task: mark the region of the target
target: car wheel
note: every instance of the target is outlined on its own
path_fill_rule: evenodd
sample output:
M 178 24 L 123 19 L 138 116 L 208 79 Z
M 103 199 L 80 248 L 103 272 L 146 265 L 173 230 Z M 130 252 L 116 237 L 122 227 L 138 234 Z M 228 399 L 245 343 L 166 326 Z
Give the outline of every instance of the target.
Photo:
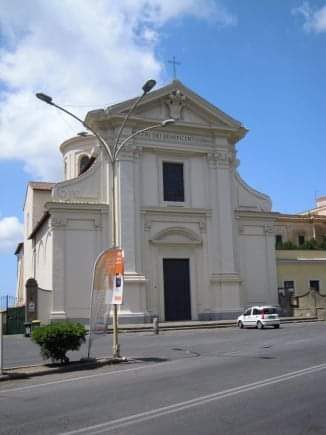
M 263 329 L 264 327 L 264 325 L 259 321 L 258 321 L 256 326 L 257 326 L 258 329 Z
M 243 322 L 241 321 L 238 322 L 238 327 L 241 329 L 245 328 L 244 327 Z
M 274 329 L 279 329 L 280 327 L 280 325 L 274 325 Z

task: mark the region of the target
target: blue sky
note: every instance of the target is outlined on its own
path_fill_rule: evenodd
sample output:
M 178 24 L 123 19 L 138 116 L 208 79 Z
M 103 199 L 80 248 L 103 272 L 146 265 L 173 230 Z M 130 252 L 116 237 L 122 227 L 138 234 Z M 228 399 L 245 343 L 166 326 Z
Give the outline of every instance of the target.
M 238 155 L 241 161 L 239 172 L 249 185 L 271 196 L 274 211 L 296 213 L 313 207 L 315 196 L 325 195 L 326 79 L 326 0 L 124 0 L 117 2 L 110 0 L 48 0 L 32 0 L 23 3 L 18 0 L 3 0 L 0 21 L 0 294 L 14 294 L 16 277 L 15 244 L 22 239 L 22 210 L 27 181 L 32 180 L 59 181 L 62 177 L 62 163 L 58 148 L 60 142 L 81 130 L 80 126 L 35 99 L 34 92 L 41 91 L 51 94 L 59 103 L 83 117 L 87 112 L 136 95 L 146 78 L 155 78 L 161 86 L 172 80 L 172 72 L 167 60 L 175 56 L 181 63 L 177 70 L 177 78 L 197 93 L 242 122 L 250 131 L 238 145 Z

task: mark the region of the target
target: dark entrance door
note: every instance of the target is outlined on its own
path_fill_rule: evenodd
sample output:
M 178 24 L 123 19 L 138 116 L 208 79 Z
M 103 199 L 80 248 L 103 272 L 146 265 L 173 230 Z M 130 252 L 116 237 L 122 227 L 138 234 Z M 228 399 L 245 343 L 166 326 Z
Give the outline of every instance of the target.
M 165 318 L 166 321 L 191 320 L 190 282 L 189 267 L 189 259 L 163 259 L 164 288 Z

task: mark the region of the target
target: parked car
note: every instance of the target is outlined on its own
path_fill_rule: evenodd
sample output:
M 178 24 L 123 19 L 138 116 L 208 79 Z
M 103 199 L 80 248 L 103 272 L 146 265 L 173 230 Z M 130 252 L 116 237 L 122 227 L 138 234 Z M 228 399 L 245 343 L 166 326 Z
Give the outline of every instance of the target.
M 275 328 L 280 328 L 280 320 L 277 307 L 272 306 L 265 306 L 253 306 L 245 310 L 243 314 L 239 316 L 237 320 L 237 324 L 239 328 L 250 327 L 255 327 L 262 330 L 265 326 L 271 326 Z

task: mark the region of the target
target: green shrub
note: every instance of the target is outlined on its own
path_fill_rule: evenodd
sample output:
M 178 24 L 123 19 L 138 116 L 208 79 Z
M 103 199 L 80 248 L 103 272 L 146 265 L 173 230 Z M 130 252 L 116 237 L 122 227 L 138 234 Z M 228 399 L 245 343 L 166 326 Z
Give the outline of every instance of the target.
M 67 322 L 58 322 L 32 330 L 32 340 L 40 346 L 41 355 L 45 359 L 49 358 L 53 361 L 59 361 L 62 363 L 69 363 L 69 358 L 65 355 L 69 351 L 78 350 L 83 342 L 85 342 L 87 332 L 83 324 L 78 323 Z
M 305 241 L 303 245 L 299 246 L 300 249 L 307 250 L 314 250 L 319 248 L 319 244 L 315 239 L 312 239 Z
M 319 248 L 322 250 L 326 250 L 326 240 L 322 240 L 320 243 Z
M 281 244 L 281 246 L 277 249 L 290 250 L 298 249 L 298 248 L 293 242 L 289 241 L 286 241 Z
M 301 245 L 297 245 L 290 241 L 283 241 L 285 242 L 278 241 L 276 245 L 276 250 L 326 250 L 326 241 L 324 240 L 320 241 L 313 239 L 309 239 L 311 240 L 307 240 Z

